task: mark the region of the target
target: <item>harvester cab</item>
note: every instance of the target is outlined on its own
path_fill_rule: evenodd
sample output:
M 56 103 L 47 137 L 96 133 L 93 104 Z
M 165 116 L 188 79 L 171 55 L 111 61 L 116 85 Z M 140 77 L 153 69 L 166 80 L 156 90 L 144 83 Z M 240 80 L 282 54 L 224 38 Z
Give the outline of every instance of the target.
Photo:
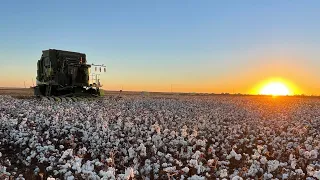
M 42 51 L 42 55 L 40 59 L 37 63 L 37 70 L 36 85 L 34 88 L 34 92 L 35 96 L 40 97 L 45 97 L 57 99 L 67 97 L 73 98 L 82 97 L 98 97 L 103 95 L 102 85 L 100 84 L 99 73 L 88 73 L 93 66 L 95 69 L 100 68 L 100 74 L 103 67 L 106 73 L 106 66 L 102 65 L 87 64 L 86 54 L 77 52 L 66 51 L 62 50 L 51 49 Z M 92 77 L 90 84 L 90 76 Z

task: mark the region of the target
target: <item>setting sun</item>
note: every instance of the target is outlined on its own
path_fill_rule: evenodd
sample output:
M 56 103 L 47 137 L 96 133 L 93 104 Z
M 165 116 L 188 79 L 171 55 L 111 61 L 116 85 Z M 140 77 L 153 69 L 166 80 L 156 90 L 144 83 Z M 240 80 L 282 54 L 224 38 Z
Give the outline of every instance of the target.
M 266 85 L 261 89 L 260 94 L 267 95 L 290 95 L 290 92 L 287 86 L 284 84 L 280 82 L 273 82 L 271 83 L 270 83 Z
M 253 94 L 280 96 L 287 95 L 293 95 L 300 94 L 301 92 L 300 88 L 294 83 L 291 81 L 287 79 L 279 77 L 271 77 L 261 81 L 253 86 L 253 87 L 250 92 Z

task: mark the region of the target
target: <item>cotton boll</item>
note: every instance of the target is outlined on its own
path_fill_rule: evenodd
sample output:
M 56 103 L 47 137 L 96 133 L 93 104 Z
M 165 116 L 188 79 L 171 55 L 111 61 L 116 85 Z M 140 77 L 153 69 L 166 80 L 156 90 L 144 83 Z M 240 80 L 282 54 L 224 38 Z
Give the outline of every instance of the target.
M 91 164 L 91 161 L 88 161 L 82 165 L 82 172 L 84 173 L 88 172 L 92 172 L 94 169 L 94 164 Z
M 265 173 L 264 175 L 264 179 L 269 179 L 273 178 L 273 175 L 270 173 Z
M 205 177 L 200 176 L 196 175 L 194 175 L 190 177 L 189 176 L 188 180 L 205 180 Z
M 261 145 L 257 145 L 257 149 L 259 154 L 261 154 L 264 147 Z
M 232 151 L 230 153 L 231 157 L 233 157 L 237 154 L 234 150 L 233 148 Z
M 291 164 L 290 164 L 292 169 L 296 169 L 295 168 L 297 164 L 297 162 L 294 158 L 292 161 L 291 159 Z
M 234 180 L 243 180 L 243 178 L 239 176 L 235 176 L 231 179 Z
M 289 142 L 286 147 L 288 149 L 289 149 L 293 148 L 293 144 L 294 146 L 293 142 Z
M 146 150 L 146 146 L 145 148 L 144 144 L 141 143 L 139 147 L 138 146 L 137 150 L 140 151 L 140 155 L 143 156 L 147 156 Z
M 268 161 L 268 172 L 272 172 L 276 170 L 280 164 L 279 161 L 275 160 L 271 160 L 273 161 Z
M 100 166 L 104 165 L 102 162 L 98 161 L 96 161 L 94 165 L 99 167 Z
M 34 173 L 37 175 L 40 171 L 40 170 L 37 166 L 34 170 Z
M 288 173 L 284 173 L 282 176 L 282 179 L 288 179 L 289 178 L 289 174 Z
M 309 176 L 313 176 L 314 172 L 314 165 L 308 165 L 306 169 L 307 171 L 307 175 Z
M 124 178 L 127 179 L 134 178 L 134 173 L 133 169 L 129 167 L 129 168 L 126 169 L 125 172 Z
M 192 158 L 196 159 L 197 161 L 201 155 L 201 152 L 200 151 L 196 151 L 194 154 L 193 156 L 192 154 Z
M 74 176 L 72 176 L 72 172 L 70 171 L 68 171 L 68 172 L 64 174 L 64 179 L 70 180 L 74 180 Z
M 268 161 L 265 156 L 262 156 L 260 160 L 261 164 L 266 164 Z
M 64 151 L 62 157 L 61 155 L 61 159 L 64 159 L 68 156 L 72 156 L 73 152 L 73 149 L 66 149 L 68 150 Z
M 163 169 L 165 170 L 163 171 L 167 172 L 172 173 L 170 172 L 175 172 L 176 171 L 176 167 L 168 167 Z
M 158 150 L 157 154 L 159 157 L 163 157 L 164 155 L 164 153 L 163 153 L 159 151 Z
M 22 174 L 18 174 L 20 175 L 15 179 L 18 180 L 25 180 L 24 176 Z
M 224 178 L 228 176 L 228 171 L 225 169 L 223 169 L 219 171 L 220 177 L 223 178 Z
M 318 150 L 311 150 L 310 153 L 310 159 L 317 159 L 318 155 Z
M 308 144 L 305 144 L 306 149 L 307 151 L 311 151 L 312 149 L 312 145 Z
M 285 167 L 289 164 L 286 162 L 282 163 L 281 161 L 279 165 L 281 167 Z
M 156 164 L 153 164 L 153 168 L 155 173 L 158 173 L 160 168 L 160 165 L 158 163 L 154 163 Z
M 239 161 L 241 160 L 242 156 L 241 154 L 236 154 L 235 157 L 236 160 Z
M 134 158 L 135 154 L 135 152 L 131 146 L 128 151 L 129 155 L 129 158 Z
M 303 176 L 305 176 L 305 174 L 302 169 L 298 168 L 300 169 L 296 169 L 295 171 L 298 175 Z
M 186 173 L 187 173 L 189 172 L 189 168 L 188 167 L 184 167 L 183 169 L 182 167 L 182 171 Z
M 82 159 L 78 157 L 75 157 L 75 159 L 72 165 L 72 169 L 75 170 L 76 170 L 77 173 L 81 173 L 82 169 L 81 168 L 82 163 Z
M 200 146 L 204 147 L 206 145 L 206 141 L 198 139 L 196 142 L 197 145 Z
M 67 180 L 74 180 L 74 176 L 69 176 L 68 175 Z
M 164 168 L 168 167 L 168 164 L 166 163 L 162 163 L 162 167 Z
M 191 135 L 193 137 L 197 137 L 198 135 L 198 131 L 194 129 Z
M 311 159 L 311 153 L 309 151 L 305 151 L 303 155 L 304 155 L 305 158 L 310 159 Z
M 256 174 L 257 174 L 259 170 L 259 166 L 253 163 L 254 164 L 251 164 L 250 168 L 247 173 L 249 176 L 256 176 Z
M 313 175 L 313 177 L 317 178 L 315 179 L 320 179 L 320 170 L 316 171 L 315 171 Z
M 189 161 L 189 165 L 193 167 L 196 167 L 198 165 L 198 161 L 194 159 L 192 159 Z
M 53 167 L 52 166 L 48 166 L 47 168 L 46 166 L 46 171 L 52 171 L 53 169 Z
M 187 133 L 186 129 L 181 129 L 181 136 L 183 137 L 187 137 L 188 133 Z
M 108 171 L 106 172 L 102 170 L 99 171 L 100 178 L 101 177 L 104 179 L 116 179 L 115 176 L 114 169 L 112 168 L 108 168 Z
M 171 154 L 167 154 L 166 153 L 165 158 L 168 159 L 173 156 Z
M 201 161 L 199 164 L 199 165 L 196 166 L 197 172 L 197 174 L 201 174 L 205 172 L 206 170 L 206 169 L 203 165 Z
M 71 168 L 71 164 L 69 163 L 65 163 L 67 164 L 61 165 L 56 166 L 60 168 L 60 169 L 64 169 L 65 170 Z
M 170 136 L 174 138 L 176 136 L 176 132 L 175 131 L 171 131 L 170 134 Z
M 10 160 L 8 159 L 7 158 L 4 162 L 4 165 L 9 166 L 11 166 L 12 165 Z
M 82 155 L 86 154 L 87 150 L 87 149 L 88 148 L 84 147 L 80 149 L 79 149 L 78 153 L 81 155 Z

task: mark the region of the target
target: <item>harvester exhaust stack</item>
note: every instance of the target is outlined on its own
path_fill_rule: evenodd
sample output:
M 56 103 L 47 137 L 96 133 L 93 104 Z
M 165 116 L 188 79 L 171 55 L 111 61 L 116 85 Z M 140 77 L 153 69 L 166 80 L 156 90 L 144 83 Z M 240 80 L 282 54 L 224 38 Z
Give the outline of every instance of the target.
M 48 99 L 67 100 L 63 98 L 69 97 L 66 99 L 76 99 L 80 97 L 98 97 L 103 95 L 103 90 L 99 88 L 101 88 L 100 80 L 98 78 L 99 74 L 91 74 L 95 76 L 95 79 L 92 79 L 92 83 L 90 83 L 90 76 L 89 71 L 91 67 L 100 68 L 100 73 L 102 68 L 104 68 L 104 72 L 106 72 L 105 65 L 93 65 L 87 64 L 86 54 L 77 52 L 66 51 L 62 50 L 50 49 L 48 50 L 43 50 L 42 55 L 40 59 L 37 63 L 37 70 L 36 85 L 34 88 L 34 92 L 35 96 L 40 97 L 45 97 Z

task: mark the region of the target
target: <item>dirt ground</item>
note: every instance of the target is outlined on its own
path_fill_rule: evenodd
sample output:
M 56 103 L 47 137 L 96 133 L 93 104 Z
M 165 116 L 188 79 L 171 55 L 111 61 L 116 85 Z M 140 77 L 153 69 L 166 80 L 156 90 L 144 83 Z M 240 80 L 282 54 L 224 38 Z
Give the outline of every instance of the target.
M 19 96 L 33 96 L 33 89 L 27 88 L 0 88 L 0 95 L 4 95 Z

